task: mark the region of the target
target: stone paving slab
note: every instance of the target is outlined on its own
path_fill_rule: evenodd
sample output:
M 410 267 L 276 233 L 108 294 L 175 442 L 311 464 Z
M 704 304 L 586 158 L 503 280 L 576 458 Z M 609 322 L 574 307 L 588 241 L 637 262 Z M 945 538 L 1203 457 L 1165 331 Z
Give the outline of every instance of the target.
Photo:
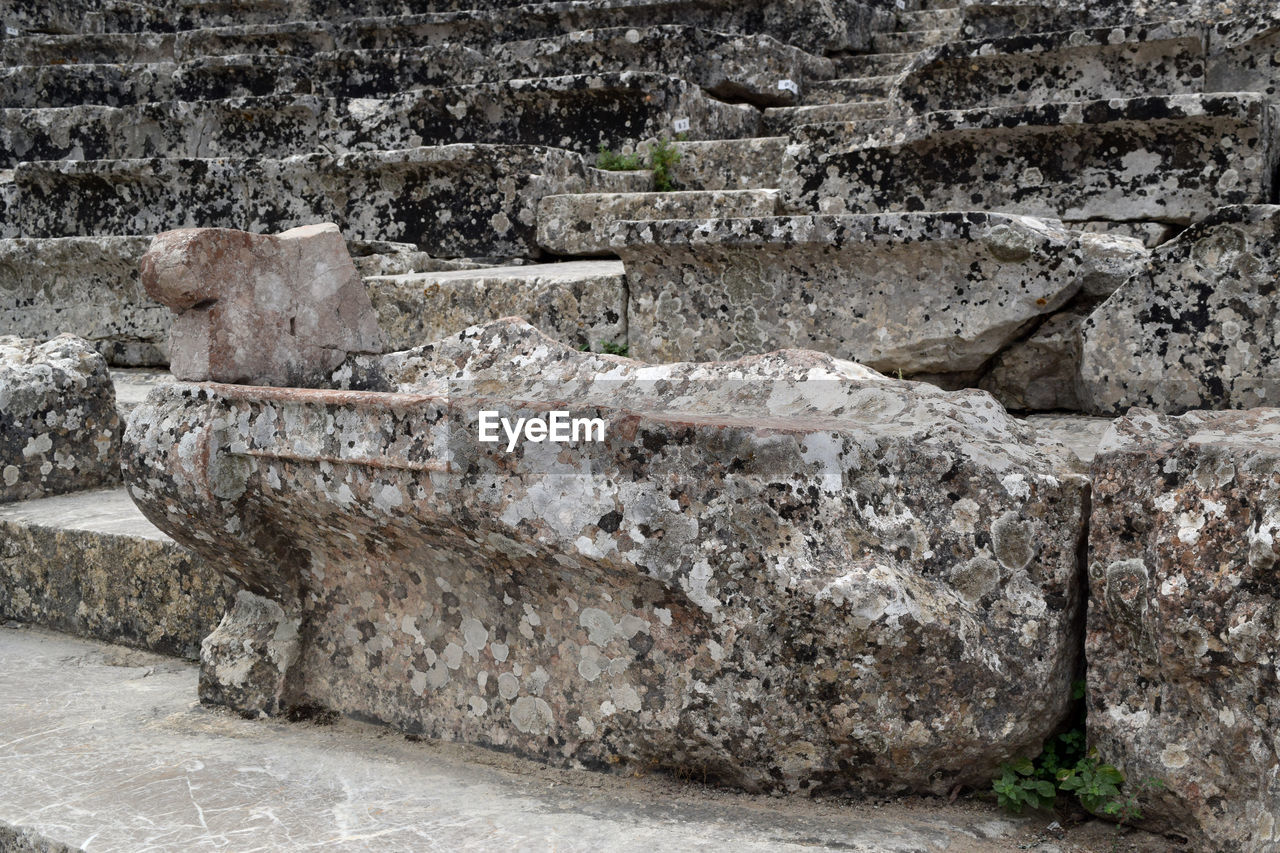
M 0 827 L 20 827 L 28 836 L 86 851 L 302 850 L 351 851 L 628 851 L 681 850 L 776 853 L 829 850 L 869 853 L 989 853 L 1014 850 L 1050 819 L 1007 817 L 984 803 L 919 799 L 854 803 L 737 795 L 661 778 L 618 779 L 571 771 L 554 771 L 506 756 L 437 743 L 415 743 L 347 720 L 328 725 L 245 720 L 195 704 L 196 667 L 171 659 L 35 629 L 0 628 L 0 809 Z

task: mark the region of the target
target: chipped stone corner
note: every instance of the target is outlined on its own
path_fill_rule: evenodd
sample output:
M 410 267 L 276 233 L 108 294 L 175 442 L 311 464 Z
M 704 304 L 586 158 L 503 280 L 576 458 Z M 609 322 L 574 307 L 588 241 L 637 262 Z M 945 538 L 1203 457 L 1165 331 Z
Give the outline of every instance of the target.
M 293 668 L 300 655 L 300 617 L 295 613 L 290 613 L 276 601 L 242 590 L 217 628 L 202 642 L 199 694 L 202 703 L 229 707 L 246 717 L 275 716 L 287 711 L 292 705 Z

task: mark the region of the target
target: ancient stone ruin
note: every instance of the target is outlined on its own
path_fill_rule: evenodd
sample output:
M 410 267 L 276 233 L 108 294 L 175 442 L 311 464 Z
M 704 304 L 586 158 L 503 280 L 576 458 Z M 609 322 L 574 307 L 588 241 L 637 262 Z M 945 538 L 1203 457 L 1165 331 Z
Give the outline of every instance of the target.
M 580 792 L 608 777 L 626 800 L 657 778 L 744 792 L 741 808 L 777 823 L 710 837 L 688 789 L 660 801 L 685 817 L 686 842 L 709 849 L 1007 849 L 1280 851 L 1280 250 L 1280 9 L 1260 1 L 749 0 L 355 0 L 11 0 L 0 10 L 0 616 L 0 749 L 0 850 L 367 849 L 371 837 L 394 849 L 625 849 L 620 811 L 544 800 L 484 835 L 477 787 L 430 797 L 407 783 L 379 794 L 413 820 L 359 798 L 389 733 L 412 738 L 397 767 L 436 770 L 444 743 L 477 747 L 446 772 L 467 779 L 488 761 L 528 761 Z M 847 838 L 821 826 L 811 796 L 853 812 L 889 797 L 944 815 L 926 826 L 887 812 Z M 563 837 L 550 815 L 606 824 Z M 983 829 L 946 811 L 957 797 L 979 812 Z M 519 772 L 493 788 L 515 798 Z

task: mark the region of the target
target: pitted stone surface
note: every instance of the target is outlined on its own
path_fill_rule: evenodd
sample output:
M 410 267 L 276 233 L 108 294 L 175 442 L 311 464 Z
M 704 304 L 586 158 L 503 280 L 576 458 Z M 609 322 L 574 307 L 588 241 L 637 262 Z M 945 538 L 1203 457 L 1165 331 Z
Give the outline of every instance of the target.
M 982 379 L 981 386 L 1009 409 L 1022 411 L 1081 410 L 1080 378 L 1082 325 L 1087 315 L 1086 310 L 1070 309 L 1050 316 L 1027 338 L 1013 344 L 997 355 L 989 371 Z
M 0 240 L 0 328 L 9 334 L 44 341 L 63 333 L 74 334 L 91 342 L 112 365 L 135 366 L 167 364 L 168 310 L 147 296 L 137 276 L 138 262 L 150 239 L 144 237 L 73 237 L 56 240 L 22 239 Z
M 331 223 L 294 229 L 277 235 L 257 235 L 226 229 L 189 229 L 165 232 L 156 237 L 141 262 L 141 279 L 149 295 L 175 312 L 170 332 L 170 368 L 179 380 L 213 381 L 260 385 L 313 387 L 324 383 L 329 373 L 351 354 L 382 352 L 382 337 L 364 285 L 349 256 L 339 229 Z
M 1275 676 L 1277 619 L 1280 607 L 1274 576 L 1280 552 L 1280 409 L 1261 409 L 1239 412 L 1192 412 L 1177 418 L 1137 408 L 1113 424 L 1092 466 L 1094 493 L 1089 538 L 1090 599 L 1087 640 L 1090 741 L 1132 780 L 1159 779 L 1163 786 L 1140 793 L 1140 806 L 1149 825 L 1189 836 L 1195 849 L 1230 851 L 1268 850 L 1276 844 L 1280 789 L 1276 776 L 1274 708 L 1280 699 Z
M 949 394 L 925 385 L 891 382 L 855 364 L 810 352 L 788 351 L 729 363 L 654 365 L 571 350 L 515 320 L 478 327 L 415 351 L 355 359 L 338 381 L 381 391 L 331 391 L 178 384 L 157 390 L 131 420 L 126 467 L 133 496 L 151 520 L 200 553 L 217 553 L 229 573 L 307 624 L 292 700 L 381 720 L 410 731 L 522 752 L 555 763 L 699 768 L 709 778 L 753 789 L 949 790 L 956 784 L 984 784 L 999 761 L 1032 748 L 1062 719 L 1076 665 L 1084 481 L 1035 447 L 1034 437 L 982 392 Z M 529 416 L 559 405 L 606 419 L 607 440 L 577 445 L 526 444 L 511 454 L 474 440 L 476 407 Z
M 977 370 L 1038 318 L 1062 307 L 1090 281 L 1110 277 L 1115 288 L 1147 255 L 1135 241 L 1071 233 L 1056 222 L 980 213 L 790 217 L 619 223 L 613 245 L 627 265 L 629 334 L 634 356 L 658 360 L 722 358 L 801 344 L 889 372 L 952 373 Z
M 1280 351 L 1275 286 L 1280 260 L 1280 206 L 1243 206 L 1220 210 L 1154 251 L 1149 268 L 1136 274 L 1089 316 L 1084 325 L 1081 371 L 1086 407 L 1100 413 L 1118 413 L 1135 404 L 1174 414 L 1191 409 L 1249 408 L 1280 401 Z
M 931 113 L 877 122 L 799 127 L 782 175 L 786 203 L 827 213 L 875 212 L 899 209 L 953 210 L 988 209 L 1067 220 L 1139 220 L 1189 224 L 1220 205 L 1263 203 L 1270 197 L 1277 151 L 1271 139 L 1274 116 L 1266 98 L 1254 93 L 1184 95 Z
M 622 263 L 606 261 L 586 261 L 371 277 L 365 282 L 389 351 L 406 349 L 423 340 L 443 338 L 473 324 L 517 315 L 555 340 L 580 348 L 597 349 L 603 342 L 620 346 L 627 344 L 626 295 Z
M 107 485 L 118 481 L 121 422 L 116 410 L 113 388 L 105 360 L 87 341 L 65 334 L 45 343 L 0 335 L 0 503 Z

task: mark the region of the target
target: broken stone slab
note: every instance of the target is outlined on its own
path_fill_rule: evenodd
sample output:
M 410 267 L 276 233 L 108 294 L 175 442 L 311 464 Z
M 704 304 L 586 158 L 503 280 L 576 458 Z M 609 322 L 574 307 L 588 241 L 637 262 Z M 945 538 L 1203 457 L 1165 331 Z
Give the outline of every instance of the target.
M 44 343 L 10 336 L 0 336 L 0 503 L 98 487 L 118 482 L 121 422 L 116 410 L 113 387 L 105 361 L 90 343 L 68 334 Z
M 1125 794 L 1136 796 L 1145 826 L 1189 837 L 1192 850 L 1266 850 L 1274 844 L 1280 792 L 1275 773 L 1276 642 L 1278 601 L 1274 579 L 1280 541 L 1280 410 L 1268 408 L 1234 412 L 1195 411 L 1176 417 L 1136 408 L 1115 422 L 1092 465 L 1093 497 L 1089 536 L 1088 689 L 1090 745 L 1126 774 Z M 1158 780 L 1159 787 L 1143 786 L 1143 780 Z
M 654 360 L 726 358 L 788 346 L 810 347 L 891 373 L 953 373 L 975 370 L 1021 335 L 1037 318 L 1060 309 L 1094 277 L 1113 276 L 1117 284 L 1147 256 L 1138 243 L 1067 232 L 1060 223 L 999 214 L 935 213 L 622 222 L 615 226 L 613 246 L 627 265 L 629 338 L 634 356 Z
M 1205 91 L 1206 25 L 1184 21 L 1170 21 L 1147 25 L 1047 32 L 995 39 L 952 42 L 923 52 L 908 68 L 894 90 L 894 96 L 915 112 L 1018 106 L 1033 103 L 1100 100 L 1143 96 L 1199 93 Z M 1229 90 L 1244 91 L 1250 87 Z
M 1091 411 L 1109 415 L 1136 405 L 1174 414 L 1191 409 L 1251 408 L 1280 400 L 1280 352 L 1277 331 L 1280 326 L 1274 295 L 1280 233 L 1280 207 L 1264 205 L 1226 208 L 1216 212 L 1153 252 L 1149 269 L 1138 272 L 1089 316 L 1084 325 L 1081 376 L 1085 402 Z
M 146 295 L 137 277 L 138 263 L 149 241 L 147 237 L 73 237 L 58 239 L 0 239 L 0 330 L 21 337 L 45 341 L 67 332 L 88 340 L 113 365 L 138 366 L 167 364 L 168 311 Z
M 610 243 L 612 226 L 616 221 L 706 218 L 745 218 L 770 216 L 779 212 L 779 191 L 767 190 L 741 190 L 559 195 L 544 197 L 539 204 L 537 234 L 538 245 L 554 254 L 574 256 L 608 256 L 616 254 Z
M 573 192 L 644 190 L 648 174 L 602 172 L 591 167 L 581 155 L 553 149 L 465 144 L 394 151 L 304 155 L 281 159 L 165 159 L 106 161 L 24 162 L 15 169 L 0 236 L 136 235 L 187 227 L 221 227 L 258 232 L 276 232 L 321 221 L 334 221 L 349 239 L 414 243 L 438 258 L 536 257 L 541 253 L 534 242 L 537 204 L 543 195 Z
M 441 339 L 470 325 L 517 315 L 557 341 L 579 349 L 598 349 L 602 344 L 627 345 L 626 292 L 622 263 L 614 261 L 580 261 L 573 262 L 433 272 L 369 278 L 365 282 L 389 351 L 410 348 L 420 341 Z
M 133 498 L 157 525 L 281 608 L 273 618 L 241 620 L 244 636 L 305 623 L 296 664 L 281 676 L 268 659 L 256 695 L 285 708 L 299 703 L 383 721 L 406 731 L 514 751 L 557 764 L 692 769 L 710 779 L 756 790 L 950 790 L 957 784 L 986 784 L 999 762 L 1035 748 L 1063 718 L 1076 669 L 1081 582 L 1077 559 L 1086 486 L 983 392 L 949 394 L 928 386 L 890 381 L 860 366 L 811 352 L 789 351 L 722 364 L 653 365 L 573 350 L 509 319 L 386 357 L 356 359 L 337 381 L 381 391 L 278 389 L 180 384 L 157 390 L 131 420 L 125 466 Z M 606 440 L 566 445 L 529 442 L 512 452 L 475 440 L 478 408 L 510 417 L 541 416 L 557 406 L 604 419 Z M 203 663 L 205 683 L 222 682 L 217 656 Z
M 65 632 L 191 659 L 199 658 L 201 640 L 215 628 L 235 595 L 231 583 L 207 563 L 180 546 L 145 519 L 122 488 L 82 492 L 0 505 L 0 616 Z
M 325 224 L 295 228 L 277 235 L 261 235 L 228 229 L 203 228 L 168 231 L 157 236 L 142 259 L 140 277 L 147 293 L 174 313 L 169 339 L 170 369 L 176 379 L 276 386 L 313 387 L 324 384 L 329 374 L 352 354 L 382 352 L 382 337 L 364 285 L 349 256 L 337 225 Z
M 1187 224 L 1222 205 L 1260 203 L 1270 197 L 1277 152 L 1271 140 L 1275 112 L 1261 94 L 1186 95 L 933 113 L 879 122 L 809 126 L 797 129 L 783 172 L 785 200 L 799 209 L 832 213 L 914 209 L 997 209 L 1026 215 L 1055 217 L 1069 222 L 1091 220 L 1132 220 Z

